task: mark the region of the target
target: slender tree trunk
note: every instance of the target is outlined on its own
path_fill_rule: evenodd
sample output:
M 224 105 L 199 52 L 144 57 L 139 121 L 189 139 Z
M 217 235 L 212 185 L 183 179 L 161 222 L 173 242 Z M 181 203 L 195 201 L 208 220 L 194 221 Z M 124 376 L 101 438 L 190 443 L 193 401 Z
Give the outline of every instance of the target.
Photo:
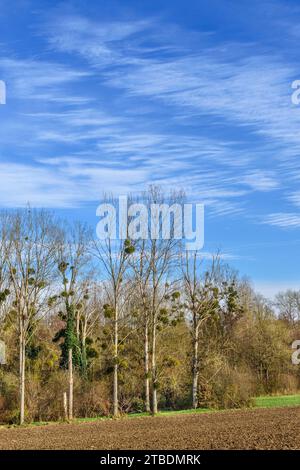
M 63 394 L 63 400 L 64 416 L 64 420 L 67 421 L 68 421 L 68 409 L 67 398 L 67 394 L 65 391 Z
M 78 342 L 80 338 L 80 313 L 81 312 L 77 311 L 76 318 L 76 335 Z
M 193 372 L 192 395 L 192 405 L 195 410 L 198 406 L 198 396 L 199 376 L 199 363 L 198 365 L 199 357 L 198 358 L 199 351 L 198 353 L 199 345 L 199 337 L 198 328 L 196 327 L 194 331 L 193 344 L 193 362 L 192 366 Z
M 20 425 L 24 424 L 25 414 L 25 359 L 26 361 L 25 352 L 25 346 L 24 329 L 25 328 L 21 327 L 20 335 L 19 354 L 19 382 L 20 404 Z
M 118 394 L 118 312 L 117 305 L 115 305 L 114 331 L 114 360 L 113 381 L 113 416 L 116 417 L 119 415 Z
M 150 393 L 149 372 L 149 336 L 148 325 L 148 321 L 146 318 L 145 327 L 144 350 L 144 361 L 145 369 L 145 408 L 146 412 L 150 412 Z
M 72 349 L 69 349 L 68 352 L 68 366 L 69 386 L 69 420 L 72 420 L 73 418 L 73 353 Z
M 157 379 L 156 358 L 156 322 L 155 318 L 153 322 L 152 339 L 152 346 L 151 357 L 152 379 L 152 413 L 153 415 L 157 414 L 158 410 L 157 399 Z
M 85 377 L 83 378 L 87 378 L 87 364 L 86 345 L 86 329 L 85 327 L 83 328 L 82 337 L 82 375 Z

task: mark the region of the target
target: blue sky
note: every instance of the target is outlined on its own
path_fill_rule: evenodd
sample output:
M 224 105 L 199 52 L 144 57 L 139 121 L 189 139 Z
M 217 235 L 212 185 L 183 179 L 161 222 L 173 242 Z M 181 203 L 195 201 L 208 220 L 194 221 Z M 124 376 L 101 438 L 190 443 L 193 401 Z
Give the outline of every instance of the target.
M 116 195 L 143 189 L 150 183 L 185 189 L 190 200 L 204 203 L 206 207 L 205 252 L 220 249 L 231 264 L 253 279 L 255 286 L 267 296 L 287 287 L 300 288 L 300 242 L 300 107 L 291 103 L 292 82 L 300 77 L 299 41 L 300 37 L 300 5 L 298 1 L 182 0 L 163 1 L 103 0 L 97 2 L 16 1 L 0 0 L 0 78 L 7 84 L 7 104 L 0 107 L 0 207 L 23 207 L 28 201 L 34 206 L 53 208 L 65 216 L 84 219 L 96 225 L 95 211 L 104 191 L 114 191 Z

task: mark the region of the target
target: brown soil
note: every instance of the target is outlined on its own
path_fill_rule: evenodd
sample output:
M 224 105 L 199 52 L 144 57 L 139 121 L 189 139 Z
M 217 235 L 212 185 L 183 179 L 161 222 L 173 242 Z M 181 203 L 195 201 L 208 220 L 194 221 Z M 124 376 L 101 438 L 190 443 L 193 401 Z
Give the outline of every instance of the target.
M 228 411 L 217 413 L 179 415 L 167 417 L 126 419 L 98 421 L 78 424 L 58 424 L 20 428 L 0 428 L 0 449 L 100 449 L 104 450 L 119 449 L 248 449 L 300 449 L 300 407 L 289 408 L 236 411 Z

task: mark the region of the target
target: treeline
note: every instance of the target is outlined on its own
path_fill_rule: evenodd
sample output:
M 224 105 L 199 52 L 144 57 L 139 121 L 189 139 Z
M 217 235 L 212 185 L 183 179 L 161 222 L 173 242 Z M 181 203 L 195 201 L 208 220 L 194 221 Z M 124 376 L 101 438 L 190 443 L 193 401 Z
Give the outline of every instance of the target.
M 0 422 L 20 422 L 38 420 L 71 419 L 75 416 L 119 415 L 123 413 L 145 411 L 155 413 L 160 409 L 172 409 L 206 407 L 235 407 L 251 405 L 251 398 L 257 394 L 296 391 L 299 386 L 299 369 L 291 363 L 291 343 L 300 336 L 300 294 L 292 291 L 279 295 L 273 305 L 253 291 L 248 280 L 239 278 L 238 274 L 223 262 L 221 255 L 203 258 L 200 252 L 185 252 L 181 241 L 171 236 L 166 240 L 159 239 L 135 240 L 128 238 L 122 241 L 98 240 L 86 226 L 78 223 L 67 224 L 45 210 L 28 210 L 3 212 L 0 217 L 0 336 L 6 347 L 6 363 L 0 366 Z M 158 189 L 152 189 L 142 198 L 145 204 L 166 201 L 165 195 Z

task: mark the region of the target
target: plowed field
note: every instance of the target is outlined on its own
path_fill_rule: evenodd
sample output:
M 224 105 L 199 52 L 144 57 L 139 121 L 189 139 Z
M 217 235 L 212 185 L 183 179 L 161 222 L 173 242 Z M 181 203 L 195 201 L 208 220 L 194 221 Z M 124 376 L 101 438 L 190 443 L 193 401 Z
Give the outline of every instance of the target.
M 300 407 L 287 407 L 275 409 L 260 409 L 217 412 L 213 413 L 181 415 L 153 418 L 149 417 L 114 420 L 101 420 L 77 424 L 54 424 L 42 426 L 33 426 L 22 428 L 0 428 L 0 449 L 146 449 L 277 449 L 300 449 Z

